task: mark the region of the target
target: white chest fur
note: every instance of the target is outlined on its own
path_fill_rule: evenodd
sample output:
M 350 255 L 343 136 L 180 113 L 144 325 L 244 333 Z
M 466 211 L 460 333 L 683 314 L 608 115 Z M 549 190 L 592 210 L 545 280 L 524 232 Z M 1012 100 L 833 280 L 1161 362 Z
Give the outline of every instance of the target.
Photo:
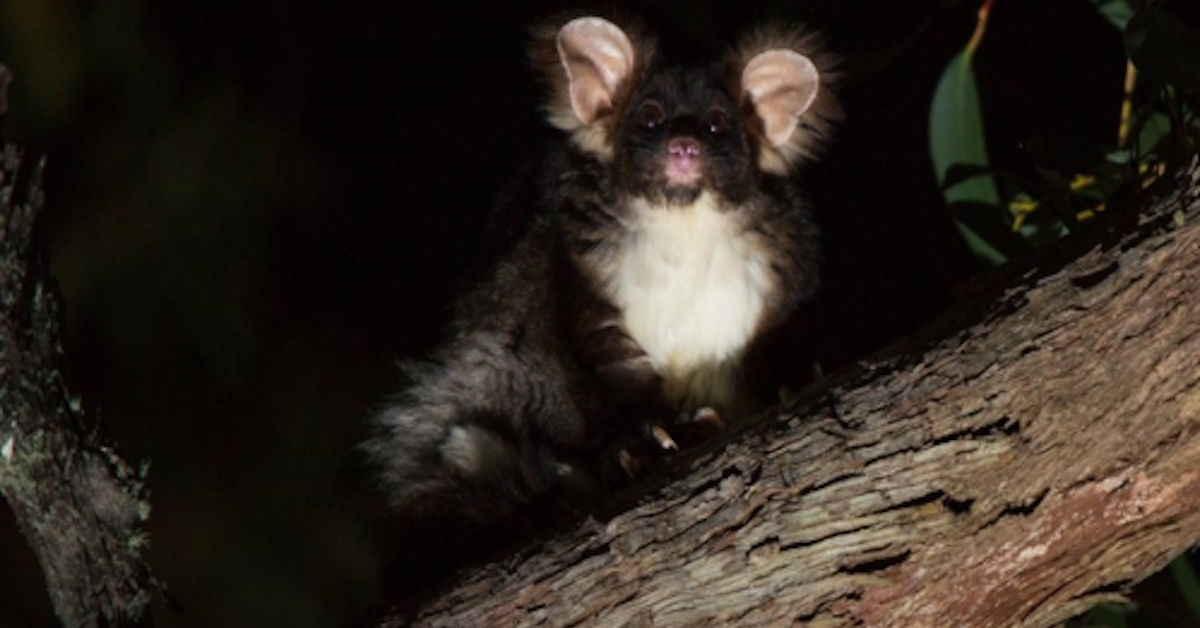
M 646 204 L 635 208 L 631 231 L 617 254 L 616 272 L 610 283 L 611 296 L 622 311 L 626 331 L 641 346 L 664 379 L 667 395 L 675 402 L 687 408 L 710 404 L 724 410 L 736 401 L 739 364 L 747 344 L 757 330 L 768 295 L 774 287 L 767 260 L 753 234 L 744 232 L 733 215 L 716 210 L 709 195 L 704 195 L 690 207 L 656 207 Z

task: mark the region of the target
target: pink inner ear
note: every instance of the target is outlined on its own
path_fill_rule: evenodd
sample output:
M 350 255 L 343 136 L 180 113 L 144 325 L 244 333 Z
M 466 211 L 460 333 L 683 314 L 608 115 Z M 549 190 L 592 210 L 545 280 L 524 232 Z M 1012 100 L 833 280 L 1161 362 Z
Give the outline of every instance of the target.
M 620 28 L 608 21 L 595 17 L 584 17 L 570 21 L 560 29 L 557 38 L 557 48 L 569 81 L 569 93 L 572 109 L 583 124 L 591 124 L 612 109 L 617 91 L 622 83 L 631 73 L 634 63 L 634 51 L 630 40 Z
M 766 51 L 755 56 L 747 63 L 742 75 L 742 87 L 748 94 L 758 116 L 763 122 L 766 139 L 774 146 L 778 147 L 788 142 L 796 128 L 799 118 L 812 104 L 818 94 L 820 81 L 816 67 L 808 58 L 792 50 L 781 49 Z

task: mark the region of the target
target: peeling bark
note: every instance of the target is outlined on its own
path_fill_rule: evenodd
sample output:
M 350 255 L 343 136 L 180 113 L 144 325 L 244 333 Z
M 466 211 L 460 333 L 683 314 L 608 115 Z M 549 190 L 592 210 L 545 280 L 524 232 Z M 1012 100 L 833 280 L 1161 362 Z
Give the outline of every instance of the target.
M 149 509 L 141 475 L 100 441 L 83 412 L 79 401 L 68 390 L 59 368 L 61 355 L 59 297 L 40 262 L 45 248 L 37 246 L 36 222 L 43 205 L 41 182 L 44 159 L 28 160 L 17 147 L 4 143 L 0 155 L 0 488 L 40 561 L 50 597 L 61 624 L 72 628 L 147 626 L 151 576 L 141 557 L 145 542 L 144 525 Z M 8 72 L 0 65 L 0 116 L 3 112 Z
M 882 356 L 828 380 L 789 407 L 742 428 L 685 462 L 689 465 L 642 502 L 601 523 L 596 521 L 466 576 L 416 613 L 413 623 L 424 626 L 784 626 L 1051 626 L 1109 599 L 1200 541 L 1200 357 L 1200 223 L 1186 221 L 1200 209 L 1200 169 L 1194 160 L 1170 194 L 1157 200 L 1127 236 L 1109 235 L 1066 244 L 1084 252 L 1027 272 L 1013 287 L 950 313 L 927 330 Z M 405 620 L 394 616 L 381 625 L 401 625 Z

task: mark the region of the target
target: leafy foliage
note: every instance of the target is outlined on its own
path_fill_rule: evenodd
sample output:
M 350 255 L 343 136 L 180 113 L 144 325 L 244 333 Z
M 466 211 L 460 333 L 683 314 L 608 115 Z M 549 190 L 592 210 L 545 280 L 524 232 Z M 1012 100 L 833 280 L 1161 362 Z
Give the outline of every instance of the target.
M 1120 128 L 1109 141 L 1053 135 L 1031 138 L 1023 145 L 1033 177 L 997 170 L 989 161 L 972 57 L 983 37 L 993 1 L 989 0 L 980 8 L 978 26 L 969 44 L 946 66 L 936 90 L 930 113 L 930 152 L 946 201 L 954 211 L 956 225 L 976 258 L 995 266 L 1024 251 L 1088 227 L 1101 214 L 1111 209 L 1115 199 L 1151 185 L 1184 159 L 1196 153 L 1200 135 L 1195 98 L 1200 91 L 1200 42 L 1180 20 L 1157 6 L 1135 10 L 1128 0 L 1092 0 L 1092 5 L 1113 26 L 1123 31 L 1128 59 Z M 1097 103 L 1088 106 L 1117 107 L 1118 103 Z

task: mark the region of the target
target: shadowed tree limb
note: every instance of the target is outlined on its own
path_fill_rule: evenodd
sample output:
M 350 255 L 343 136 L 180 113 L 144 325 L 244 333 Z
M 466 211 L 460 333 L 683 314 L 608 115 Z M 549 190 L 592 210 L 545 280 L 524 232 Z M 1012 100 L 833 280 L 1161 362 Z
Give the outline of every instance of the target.
M 145 543 L 144 524 L 149 511 L 142 475 L 103 443 L 65 383 L 60 368 L 60 298 L 46 272 L 37 223 L 44 204 L 41 182 L 45 159 L 31 159 L 16 146 L 4 143 L 0 157 L 0 488 L 40 562 L 52 604 L 61 623 L 69 628 L 147 626 L 152 577 L 141 556 Z M 0 65 L 0 117 L 4 112 L 8 71 Z

